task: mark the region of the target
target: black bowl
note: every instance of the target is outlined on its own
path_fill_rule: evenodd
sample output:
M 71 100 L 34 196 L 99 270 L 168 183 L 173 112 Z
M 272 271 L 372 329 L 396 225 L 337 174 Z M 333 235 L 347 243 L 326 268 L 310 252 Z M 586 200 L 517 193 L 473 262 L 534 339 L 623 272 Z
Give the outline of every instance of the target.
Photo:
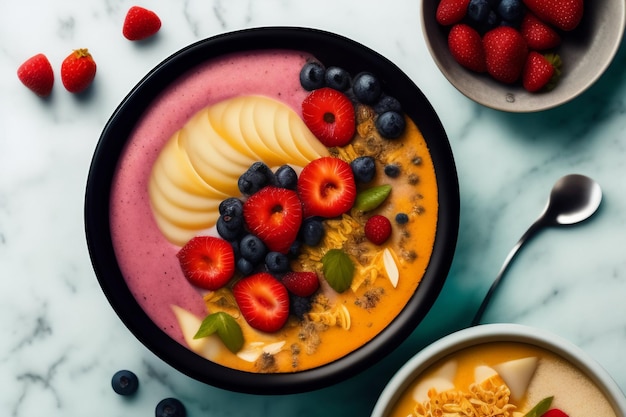
M 244 30 L 221 35 L 192 44 L 169 57 L 143 78 L 118 107 L 103 130 L 93 158 L 86 187 L 85 216 L 86 237 L 93 266 L 100 284 L 108 300 L 122 321 L 142 343 L 164 361 L 190 377 L 217 387 L 234 391 L 258 394 L 287 394 L 314 390 L 334 384 L 358 373 L 389 353 L 409 335 L 428 312 L 443 286 L 454 254 L 459 224 L 459 193 L 456 169 L 447 136 L 435 111 L 420 90 L 398 67 L 377 53 L 349 39 L 333 34 L 312 29 L 280 27 Z M 306 371 L 282 374 L 260 374 L 238 371 L 210 362 L 174 340 L 158 327 L 143 310 L 129 290 L 117 262 L 110 231 L 109 212 L 112 179 L 118 167 L 118 160 L 132 131 L 146 109 L 173 80 L 197 65 L 225 54 L 262 49 L 287 49 L 309 52 L 322 61 L 341 66 L 353 73 L 366 69 L 379 75 L 385 84 L 385 91 L 392 92 L 401 102 L 406 112 L 419 127 L 430 149 L 435 168 L 439 195 L 439 208 L 437 230 L 432 258 L 417 290 L 401 313 L 382 332 L 361 348 L 329 364 Z

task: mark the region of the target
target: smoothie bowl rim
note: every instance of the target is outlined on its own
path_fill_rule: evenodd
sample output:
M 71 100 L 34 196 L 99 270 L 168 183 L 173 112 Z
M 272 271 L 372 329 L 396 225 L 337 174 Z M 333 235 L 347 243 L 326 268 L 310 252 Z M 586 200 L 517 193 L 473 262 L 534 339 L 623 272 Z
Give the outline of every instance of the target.
M 584 350 L 569 340 L 548 330 L 522 324 L 512 323 L 493 323 L 479 325 L 455 331 L 428 345 L 406 361 L 387 383 L 379 396 L 371 413 L 371 417 L 379 417 L 388 416 L 391 410 L 414 381 L 426 370 L 439 361 L 464 349 L 490 343 L 503 342 L 523 343 L 544 349 L 562 358 L 571 364 L 592 381 L 608 399 L 617 417 L 626 417 L 626 397 L 616 382 L 608 372 L 600 363 Z
M 454 255 L 458 233 L 460 204 L 458 178 L 448 138 L 435 111 L 417 86 L 393 63 L 367 47 L 342 36 L 320 30 L 294 27 L 262 27 L 226 33 L 198 41 L 174 53 L 151 70 L 128 94 L 114 112 L 104 128 L 93 155 L 86 186 L 84 213 L 86 239 L 91 261 L 99 283 L 113 309 L 133 335 L 160 359 L 189 377 L 216 387 L 233 391 L 257 394 L 288 394 L 310 391 L 328 386 L 346 379 L 362 371 L 397 347 L 414 329 L 427 313 L 442 289 Z M 344 62 L 348 70 L 355 62 L 374 72 L 387 75 L 390 91 L 400 91 L 398 97 L 423 134 L 433 159 L 438 190 L 439 211 L 433 253 L 421 282 L 403 310 L 384 330 L 363 346 L 332 362 L 312 369 L 290 373 L 260 374 L 231 369 L 205 359 L 174 340 L 152 322 L 131 293 L 116 260 L 110 231 L 109 214 L 110 187 L 118 160 L 137 121 L 141 119 L 145 109 L 167 85 L 190 69 L 213 58 L 232 53 L 250 51 L 259 49 L 294 50 L 309 52 L 324 62 L 330 56 Z

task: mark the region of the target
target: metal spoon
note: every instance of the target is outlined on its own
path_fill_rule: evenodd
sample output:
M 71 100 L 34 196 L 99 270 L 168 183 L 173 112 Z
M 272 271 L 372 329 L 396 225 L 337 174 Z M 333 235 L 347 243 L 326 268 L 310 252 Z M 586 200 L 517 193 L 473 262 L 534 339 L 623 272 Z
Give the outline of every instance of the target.
M 514 257 L 525 243 L 539 231 L 545 227 L 571 225 L 584 221 L 593 215 L 600 205 L 602 198 L 602 192 L 599 184 L 592 179 L 583 175 L 571 174 L 560 178 L 553 187 L 546 207 L 539 217 L 523 235 L 507 256 L 497 276 L 488 291 L 472 321 L 472 325 L 479 324 L 482 316 L 490 300 Z

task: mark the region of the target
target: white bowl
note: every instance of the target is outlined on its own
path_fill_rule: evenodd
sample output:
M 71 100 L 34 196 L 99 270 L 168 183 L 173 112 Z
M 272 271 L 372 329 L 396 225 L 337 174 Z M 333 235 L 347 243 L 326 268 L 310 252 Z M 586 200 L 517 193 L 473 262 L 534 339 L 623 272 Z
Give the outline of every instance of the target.
M 435 363 L 448 356 L 470 347 L 492 342 L 516 342 L 528 344 L 552 352 L 577 368 L 593 382 L 607 398 L 618 417 L 626 417 L 626 398 L 614 380 L 595 360 L 582 350 L 568 341 L 547 331 L 536 328 L 515 324 L 488 324 L 468 328 L 451 334 L 439 340 L 428 346 L 413 357 L 397 372 L 384 389 L 376 403 L 371 416 L 376 417 L 388 416 L 401 397 L 416 379 Z

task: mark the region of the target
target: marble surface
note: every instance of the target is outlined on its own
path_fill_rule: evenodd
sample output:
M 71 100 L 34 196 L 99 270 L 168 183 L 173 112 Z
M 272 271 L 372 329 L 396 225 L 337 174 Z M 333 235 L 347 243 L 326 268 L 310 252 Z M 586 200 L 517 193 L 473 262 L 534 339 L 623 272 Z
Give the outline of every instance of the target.
M 0 406 L 9 416 L 150 415 L 159 399 L 172 396 L 184 401 L 190 416 L 368 415 L 387 378 L 407 359 L 427 343 L 467 325 L 510 248 L 542 210 L 553 182 L 567 173 L 582 173 L 600 181 L 606 200 L 593 220 L 572 228 L 546 230 L 521 252 L 483 320 L 487 322 L 518 322 L 553 331 L 583 348 L 609 371 L 622 389 L 626 389 L 626 302 L 626 190 L 623 179 L 626 174 L 626 51 L 623 44 L 605 75 L 579 98 L 557 109 L 535 114 L 508 114 L 484 108 L 461 95 L 438 72 L 426 48 L 420 28 L 419 1 L 398 0 L 384 4 L 376 0 L 319 0 L 313 3 L 282 0 L 153 1 L 143 5 L 156 11 L 164 21 L 161 32 L 148 42 L 132 43 L 121 37 L 121 26 L 126 10 L 134 4 L 126 0 L 3 2 L 0 24 L 0 326 Z M 82 200 L 91 157 L 103 126 L 124 96 L 148 71 L 172 53 L 196 40 L 236 29 L 273 25 L 308 26 L 342 34 L 373 48 L 394 61 L 419 85 L 442 118 L 456 158 L 461 190 L 461 224 L 456 256 L 442 293 L 428 317 L 396 351 L 364 373 L 332 387 L 307 394 L 265 397 L 231 393 L 192 380 L 162 362 L 129 333 L 107 302 L 92 271 L 84 237 Z M 61 61 L 72 49 L 88 46 L 98 63 L 98 73 L 91 90 L 77 97 L 65 92 L 57 74 Z M 41 51 L 49 57 L 57 75 L 53 95 L 44 101 L 21 86 L 14 73 L 22 61 Z M 133 398 L 121 398 L 110 389 L 110 377 L 121 368 L 131 369 L 140 377 L 140 391 Z

